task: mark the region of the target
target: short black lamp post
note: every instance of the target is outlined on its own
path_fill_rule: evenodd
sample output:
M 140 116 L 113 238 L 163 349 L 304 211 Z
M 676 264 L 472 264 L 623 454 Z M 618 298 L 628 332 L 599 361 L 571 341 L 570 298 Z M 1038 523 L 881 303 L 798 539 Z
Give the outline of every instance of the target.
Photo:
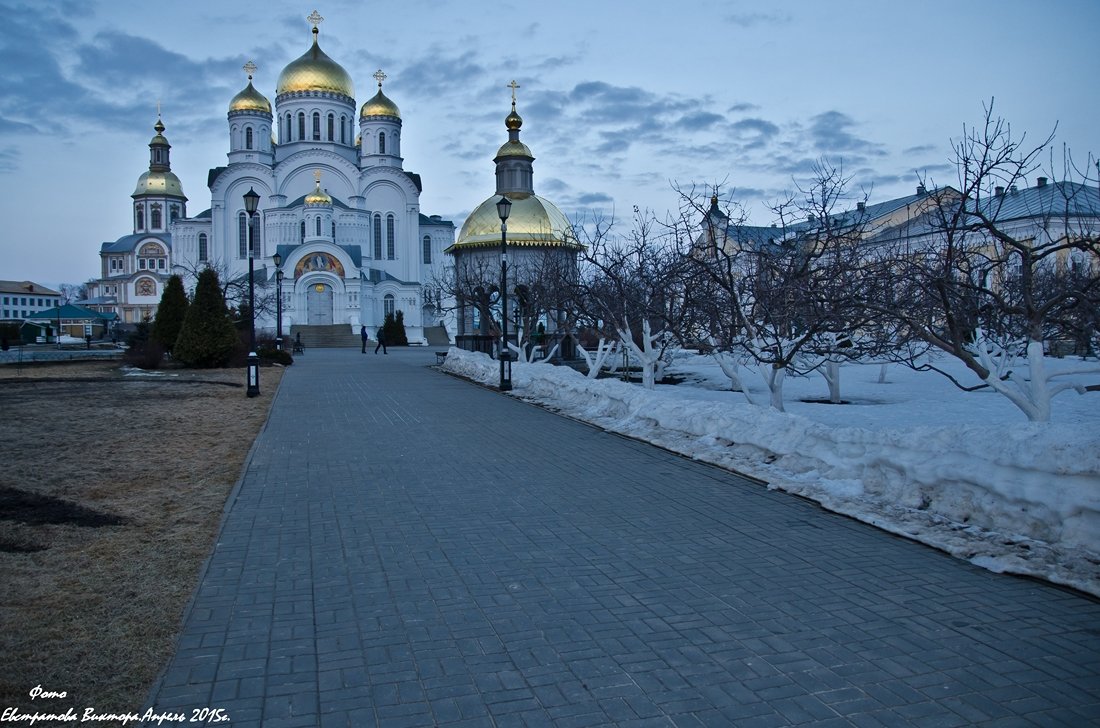
M 500 364 L 500 380 L 499 387 L 500 391 L 508 391 L 512 390 L 511 371 L 511 353 L 508 348 L 508 307 L 507 284 L 507 222 L 512 204 L 503 194 L 496 205 L 501 222 L 501 234 L 502 238 L 501 255 L 501 302 L 502 332 L 499 356 Z
M 249 191 L 243 195 L 245 208 L 248 215 L 248 252 L 249 274 L 249 351 L 247 365 L 247 384 L 246 395 L 251 398 L 259 395 L 259 361 L 256 351 L 254 297 L 254 222 L 258 206 L 259 196 L 251 186 Z
M 276 269 L 277 298 L 276 305 L 276 336 L 275 343 L 278 350 L 282 350 L 282 306 L 281 287 L 284 275 L 281 268 L 282 256 L 277 252 L 273 254 L 272 259 Z

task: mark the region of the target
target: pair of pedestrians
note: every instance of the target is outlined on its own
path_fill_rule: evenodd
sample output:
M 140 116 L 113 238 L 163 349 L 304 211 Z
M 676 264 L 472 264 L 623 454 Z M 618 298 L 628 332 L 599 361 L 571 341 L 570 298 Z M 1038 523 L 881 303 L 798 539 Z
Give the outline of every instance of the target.
M 377 339 L 377 343 L 374 352 L 376 354 L 378 353 L 378 349 L 381 348 L 384 354 L 388 354 L 386 347 L 385 339 L 383 329 L 379 328 L 376 333 Z M 361 328 L 361 332 L 362 348 L 361 353 L 365 354 L 367 345 L 369 338 L 365 324 Z

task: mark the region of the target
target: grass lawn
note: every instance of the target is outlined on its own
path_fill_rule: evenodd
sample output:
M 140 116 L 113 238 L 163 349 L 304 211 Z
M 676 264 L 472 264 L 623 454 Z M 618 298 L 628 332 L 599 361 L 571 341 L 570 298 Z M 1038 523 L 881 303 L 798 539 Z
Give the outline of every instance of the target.
M 283 370 L 277 367 L 263 370 L 261 397 L 245 397 L 243 370 L 167 370 L 147 376 L 126 375 L 117 362 L 0 367 L 0 438 L 4 452 L 0 475 L 0 626 L 0 710 L 11 705 L 23 712 L 62 712 L 71 705 L 79 716 L 85 707 L 116 713 L 139 710 L 156 675 L 172 655 L 183 612 L 214 539 L 226 499 L 238 478 L 247 452 L 265 421 Z M 30 700 L 29 691 L 40 684 L 43 690 L 68 693 L 65 700 Z

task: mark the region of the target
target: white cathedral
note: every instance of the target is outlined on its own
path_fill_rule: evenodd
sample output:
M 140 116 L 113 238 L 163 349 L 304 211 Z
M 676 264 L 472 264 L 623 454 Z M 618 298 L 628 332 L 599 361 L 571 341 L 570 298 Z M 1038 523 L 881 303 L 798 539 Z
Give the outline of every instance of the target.
M 286 66 L 277 79 L 274 107 L 251 83 L 255 65 L 247 64 L 248 85 L 230 101 L 227 114 L 228 164 L 209 171 L 210 208 L 190 217 L 181 183 L 170 167 L 169 146 L 159 117 L 150 144 L 150 164 L 133 193 L 133 233 L 101 245 L 101 278 L 89 284 L 89 307 L 116 312 L 124 323 L 152 320 L 169 274 L 181 274 L 190 287 L 189 275 L 208 264 L 230 278 L 247 277 L 250 249 L 249 219 L 243 198 L 251 189 L 260 196 L 251 243 L 257 280 L 268 281 L 268 290 L 274 292 L 274 254 L 281 257 L 283 337 L 296 325 L 344 325 L 351 334 L 364 324 L 372 334 L 388 314 L 401 310 L 410 344 L 426 343 L 425 328 L 437 325 L 443 315 L 434 282 L 443 279 L 443 251 L 454 244 L 454 223 L 420 213 L 421 177 L 404 169 L 401 154 L 402 121 L 399 109 L 381 90 L 386 74 L 376 72 L 377 93 L 357 109 L 353 83 L 346 70 L 324 53 L 318 42 L 320 15 L 311 14 L 313 41 L 306 53 Z M 275 315 L 258 311 L 257 329 L 275 332 Z

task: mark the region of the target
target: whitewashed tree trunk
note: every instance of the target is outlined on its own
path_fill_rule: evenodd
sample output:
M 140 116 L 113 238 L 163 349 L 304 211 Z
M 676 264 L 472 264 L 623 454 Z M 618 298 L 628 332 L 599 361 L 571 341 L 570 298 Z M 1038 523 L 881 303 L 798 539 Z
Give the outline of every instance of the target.
M 647 389 L 655 389 L 655 368 L 661 353 L 654 345 L 664 332 L 652 336 L 649 321 L 643 320 L 642 347 L 638 347 L 634 342 L 631 330 L 628 324 L 624 321 L 617 331 L 621 342 L 624 348 L 631 353 L 641 366 L 643 387 Z
M 613 371 L 618 367 L 614 357 L 618 350 L 618 342 L 600 337 L 595 354 L 591 354 L 578 343 L 577 348 L 584 358 L 587 368 L 586 376 L 590 379 L 596 379 L 605 365 L 609 366 L 609 371 Z
M 827 358 L 824 363 L 818 370 L 826 381 L 829 389 L 829 399 L 831 403 L 838 404 L 841 402 L 840 378 L 840 362 L 832 358 Z
M 980 328 L 975 333 L 975 338 L 972 350 L 978 360 L 989 372 L 984 381 L 990 388 L 1004 396 L 1017 407 L 1033 422 L 1049 422 L 1051 414 L 1051 401 L 1056 394 L 1072 389 L 1081 394 L 1086 393 L 1086 383 L 1076 380 L 1054 381 L 1059 378 L 1100 374 L 1100 365 L 1093 364 L 1050 373 L 1046 366 L 1042 341 L 1030 340 L 1026 343 L 1026 374 L 1012 364 L 1018 361 L 1021 341 L 1014 345 L 1005 345 L 988 339 Z
M 783 401 L 782 391 L 786 373 L 786 369 L 781 367 L 777 368 L 770 364 L 762 364 L 758 366 L 759 371 L 767 386 L 770 394 L 770 406 L 778 411 L 785 412 Z

